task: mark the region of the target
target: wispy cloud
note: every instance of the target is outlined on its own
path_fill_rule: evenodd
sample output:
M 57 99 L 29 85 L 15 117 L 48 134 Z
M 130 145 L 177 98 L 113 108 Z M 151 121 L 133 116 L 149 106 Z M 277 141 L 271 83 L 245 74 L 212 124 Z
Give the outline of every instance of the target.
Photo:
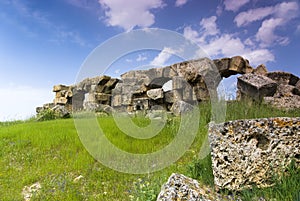
M 284 21 L 287 21 L 294 18 L 298 15 L 299 6 L 297 2 L 283 2 L 273 6 L 251 9 L 247 11 L 239 13 L 235 18 L 234 21 L 238 27 L 245 26 L 253 22 L 265 19 L 266 17 L 271 16 L 274 18 L 280 18 Z
M 155 17 L 151 10 L 156 9 L 163 8 L 165 5 L 162 0 L 126 0 L 128 1 L 120 0 L 99 0 L 100 4 L 105 11 L 106 18 L 105 20 L 108 26 L 117 26 L 122 28 L 127 31 L 131 30 L 135 27 L 140 27 L 142 28 L 149 27 L 155 23 Z
M 174 54 L 178 53 L 178 50 L 173 49 L 169 47 L 164 47 L 164 48 L 154 59 L 151 63 L 151 65 L 157 66 L 161 67 L 166 65 L 166 63 L 172 56 Z
M 176 0 L 175 5 L 176 7 L 180 7 L 184 5 L 189 1 L 187 0 Z
M 234 11 L 234 12 L 238 11 L 241 7 L 245 5 L 249 2 L 251 1 L 249 0 L 224 0 L 224 2 L 225 10 L 230 11 Z

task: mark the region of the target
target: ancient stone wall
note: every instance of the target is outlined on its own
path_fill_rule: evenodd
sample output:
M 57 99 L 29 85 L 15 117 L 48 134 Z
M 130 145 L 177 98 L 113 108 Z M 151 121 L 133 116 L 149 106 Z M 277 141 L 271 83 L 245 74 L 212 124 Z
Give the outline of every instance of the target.
M 103 105 L 111 105 L 112 88 L 113 90 L 119 81 L 119 79 L 108 77 L 110 76 L 99 76 L 94 78 L 88 78 L 82 81 L 75 85 L 68 86 L 64 85 L 55 85 L 53 88 L 53 92 L 55 92 L 55 98 L 52 103 L 45 104 L 41 107 L 36 107 L 36 112 L 39 113 L 46 109 L 56 109 L 55 105 L 56 106 L 62 106 L 70 113 L 73 111 L 84 110 L 95 111 L 103 109 Z
M 223 77 L 228 77 L 237 74 L 251 73 L 253 69 L 249 64 L 249 62 L 241 57 L 237 56 L 232 58 L 226 58 L 213 61 L 207 58 L 178 63 L 162 68 L 155 68 L 147 70 L 130 71 L 122 75 L 121 76 L 121 80 L 116 86 L 112 93 L 112 107 L 124 111 L 131 112 L 139 110 L 152 110 L 155 108 L 161 108 L 179 115 L 183 111 L 191 104 L 209 100 L 211 91 L 215 90 Z M 169 90 L 165 90 L 162 86 L 169 81 L 172 81 L 172 86 Z
M 245 74 L 238 78 L 238 89 L 237 96 L 238 100 L 249 98 L 259 102 L 264 101 L 277 107 L 294 108 L 300 107 L 300 79 L 296 76 L 292 74 L 284 72 L 268 72 L 264 65 L 260 65 L 254 69 L 249 65 L 249 61 L 239 56 L 234 57 L 212 60 L 205 58 L 177 63 L 172 65 L 161 68 L 155 68 L 147 70 L 140 70 L 130 71 L 121 75 L 121 80 L 107 76 L 100 76 L 93 78 L 88 78 L 73 86 L 58 85 L 54 86 L 55 97 L 54 101 L 36 109 L 37 113 L 49 108 L 53 108 L 56 106 L 61 106 L 69 112 L 81 110 L 98 111 L 108 108 L 126 112 L 133 112 L 141 110 L 164 110 L 169 111 L 178 116 L 193 105 L 203 101 L 210 101 L 210 93 L 215 93 L 217 87 L 222 79 L 238 74 Z M 164 85 L 171 80 L 171 87 L 167 88 Z
M 281 174 L 293 159 L 300 168 L 300 117 L 294 118 L 279 118 L 268 118 L 248 120 L 241 120 L 231 121 L 217 125 L 211 124 L 209 130 L 209 138 L 211 150 L 212 162 L 215 186 L 220 189 L 239 190 L 252 187 L 253 184 L 259 187 L 264 187 L 272 185 L 272 177 L 276 174 Z

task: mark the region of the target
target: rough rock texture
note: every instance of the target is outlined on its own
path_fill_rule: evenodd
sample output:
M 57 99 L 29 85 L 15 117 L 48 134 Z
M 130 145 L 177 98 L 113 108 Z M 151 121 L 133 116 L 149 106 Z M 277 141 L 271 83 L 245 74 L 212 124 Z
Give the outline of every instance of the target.
M 207 58 L 205 58 L 178 63 L 162 68 L 155 68 L 147 70 L 142 70 L 130 71 L 121 75 L 121 80 L 112 92 L 112 108 L 123 111 L 132 112 L 140 110 L 151 110 L 154 106 L 158 105 L 164 108 L 168 111 L 172 111 L 174 103 L 178 101 L 183 101 L 186 103 L 209 100 L 209 89 L 215 90 L 222 79 L 222 77 L 227 77 L 231 75 L 249 73 L 253 71 L 252 67 L 249 66 L 249 62 L 240 56 L 238 56 L 231 58 L 226 58 L 212 61 Z M 166 91 L 161 90 L 166 82 L 172 80 L 172 88 Z M 180 113 L 176 112 L 177 116 Z
M 260 65 L 256 67 L 253 71 L 254 74 L 263 75 L 267 75 L 268 71 L 265 65 L 264 64 L 260 64 Z
M 211 124 L 209 130 L 209 137 L 211 149 L 213 171 L 215 184 L 217 188 L 233 190 L 240 190 L 244 188 L 249 188 L 253 185 L 260 187 L 264 187 L 272 185 L 271 178 L 275 173 L 281 174 L 293 158 L 300 167 L 300 117 L 296 118 L 270 118 L 247 120 L 240 120 L 232 121 L 216 125 Z
M 161 191 L 157 198 L 157 201 L 174 201 L 172 200 L 181 201 L 185 201 L 183 200 L 190 201 L 223 201 L 236 200 L 236 201 L 240 200 L 239 198 L 235 198 L 230 196 L 223 196 L 215 192 L 211 189 L 202 185 L 201 187 L 197 180 L 192 179 L 180 174 L 177 174 L 173 173 L 169 178 L 167 182 L 167 183 L 162 186 Z
M 102 105 L 111 106 L 111 94 L 116 85 L 119 81 L 118 79 L 107 76 L 100 76 L 93 78 L 88 78 L 82 81 L 75 85 L 68 86 L 64 85 L 55 85 L 53 88 L 53 92 L 55 92 L 55 98 L 52 103 L 44 104 L 43 107 L 37 107 L 35 112 L 39 113 L 46 109 L 51 109 L 58 113 L 60 116 L 65 117 L 70 114 L 74 109 L 75 111 L 85 109 L 83 110 L 99 112 L 101 109 L 105 108 L 104 112 L 110 113 L 112 108 L 108 109 Z
M 171 110 L 172 111 L 174 115 L 179 116 L 182 114 L 186 113 L 193 110 L 194 108 L 194 106 L 190 104 L 183 101 L 177 101 L 172 105 Z
M 246 74 L 239 77 L 238 76 L 238 81 L 237 85 L 240 95 L 240 99 L 242 99 L 245 97 L 260 101 L 264 98 L 263 97 L 269 96 L 273 96 L 275 94 L 277 87 L 277 83 L 271 79 L 265 76 L 253 74 Z
M 266 68 L 263 64 L 254 69 L 249 65 L 249 61 L 240 56 L 212 60 L 205 58 L 195 60 L 185 61 L 161 68 L 154 68 L 146 70 L 138 70 L 126 72 L 121 76 L 121 80 L 104 75 L 93 78 L 87 78 L 73 86 L 57 85 L 52 88 L 55 93 L 55 98 L 52 103 L 46 104 L 42 107 L 37 107 L 35 112 L 39 113 L 45 109 L 52 108 L 57 105 L 65 107 L 69 112 L 85 110 L 99 112 L 103 105 L 111 106 L 114 110 L 122 112 L 137 112 L 141 110 L 149 111 L 158 106 L 169 112 L 178 110 L 173 110 L 178 102 L 182 101 L 188 104 L 210 100 L 210 93 L 215 94 L 218 86 L 222 79 L 238 74 L 245 74 L 238 78 L 238 99 L 250 98 L 260 102 L 264 99 L 267 103 L 276 107 L 291 108 L 300 107 L 300 82 L 298 77 L 290 73 L 282 72 L 268 72 Z M 180 111 L 173 114 L 179 115 Z
M 271 72 L 267 73 L 267 75 L 266 76 L 272 79 L 273 80 L 274 80 L 279 84 L 290 85 L 295 86 L 296 84 L 299 80 L 299 78 L 297 76 L 287 72 L 275 71 L 277 72 Z
M 271 72 L 267 74 L 267 76 L 274 80 L 277 84 L 278 86 L 276 91 L 273 97 L 264 97 L 264 102 L 278 108 L 287 109 L 289 109 L 300 108 L 300 79 L 296 76 L 290 73 L 284 72 Z

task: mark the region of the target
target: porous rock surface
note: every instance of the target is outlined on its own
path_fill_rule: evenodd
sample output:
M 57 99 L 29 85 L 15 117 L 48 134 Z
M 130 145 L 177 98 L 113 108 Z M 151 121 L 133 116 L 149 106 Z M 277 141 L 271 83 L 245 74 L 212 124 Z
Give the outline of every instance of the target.
M 177 174 L 173 173 L 169 178 L 167 182 L 167 183 L 162 186 L 161 191 L 157 198 L 157 201 L 192 201 L 219 201 L 240 200 L 239 198 L 235 199 L 234 197 L 230 196 L 223 196 L 215 192 L 211 189 L 205 186 L 199 184 L 197 180 L 192 179 L 181 174 Z
M 220 189 L 239 190 L 246 188 L 250 188 L 253 184 L 259 187 L 266 187 L 272 185 L 271 179 L 273 175 L 282 173 L 293 159 L 299 168 L 300 163 L 300 117 L 294 118 L 278 117 L 276 118 L 268 118 L 248 120 L 241 120 L 231 121 L 220 124 L 211 124 L 209 130 L 209 137 L 211 149 L 213 171 L 215 186 Z

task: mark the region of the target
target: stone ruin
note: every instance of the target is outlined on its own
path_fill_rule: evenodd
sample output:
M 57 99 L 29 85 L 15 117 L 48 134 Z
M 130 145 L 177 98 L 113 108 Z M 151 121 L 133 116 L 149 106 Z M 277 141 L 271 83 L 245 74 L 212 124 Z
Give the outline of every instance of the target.
M 212 94 L 223 79 L 241 73 L 237 80 L 237 100 L 247 100 L 266 103 L 281 108 L 300 108 L 300 79 L 295 75 L 285 72 L 269 72 L 263 64 L 253 69 L 247 60 L 239 56 L 235 57 L 212 60 L 206 58 L 178 63 L 162 68 L 156 68 L 145 70 L 130 71 L 122 75 L 120 79 L 112 78 L 104 75 L 93 78 L 88 78 L 72 86 L 58 85 L 54 86 L 55 97 L 54 101 L 36 109 L 38 113 L 46 109 L 57 110 L 63 114 L 84 110 L 110 113 L 114 110 L 126 112 L 162 110 L 170 111 L 177 116 L 189 109 L 192 104 L 210 100 Z M 215 184 L 220 189 L 238 190 L 255 184 L 260 187 L 272 185 L 269 181 L 270 177 L 269 171 L 270 163 L 275 172 L 281 172 L 292 159 L 296 159 L 299 165 L 300 146 L 300 127 L 300 118 L 268 118 L 270 119 L 246 120 L 238 120 L 211 126 L 209 135 Z M 170 178 L 169 187 L 163 187 L 158 200 L 167 200 L 171 197 L 178 197 L 181 191 L 189 191 L 188 195 L 193 197 L 197 200 L 204 197 L 200 189 L 195 189 L 198 184 L 182 176 L 174 175 Z M 182 181 L 180 190 L 174 184 L 173 179 Z M 165 84 L 171 81 L 171 87 L 166 89 Z M 186 186 L 183 181 L 189 181 Z M 195 185 L 192 190 L 188 187 Z
M 178 63 L 161 68 L 154 68 L 147 70 L 140 70 L 130 71 L 121 75 L 121 79 L 113 78 L 105 75 L 92 78 L 88 78 L 74 85 L 69 86 L 61 85 L 54 86 L 55 97 L 54 101 L 36 109 L 37 113 L 49 108 L 54 110 L 58 110 L 64 114 L 79 110 L 102 111 L 109 113 L 114 109 L 119 111 L 132 112 L 142 110 L 146 111 L 159 110 L 166 110 L 178 115 L 189 108 L 191 104 L 196 104 L 202 101 L 209 101 L 211 96 L 214 92 L 222 79 L 238 74 L 243 74 L 238 78 L 237 85 L 238 89 L 237 94 L 237 100 L 248 99 L 261 102 L 262 101 L 266 102 L 276 107 L 289 108 L 300 108 L 300 82 L 298 77 L 290 73 L 284 72 L 268 72 L 264 65 L 260 65 L 256 68 L 252 68 L 249 64 L 249 61 L 239 56 L 234 57 L 212 60 L 205 58 Z M 164 87 L 168 82 L 172 84 L 168 88 Z

